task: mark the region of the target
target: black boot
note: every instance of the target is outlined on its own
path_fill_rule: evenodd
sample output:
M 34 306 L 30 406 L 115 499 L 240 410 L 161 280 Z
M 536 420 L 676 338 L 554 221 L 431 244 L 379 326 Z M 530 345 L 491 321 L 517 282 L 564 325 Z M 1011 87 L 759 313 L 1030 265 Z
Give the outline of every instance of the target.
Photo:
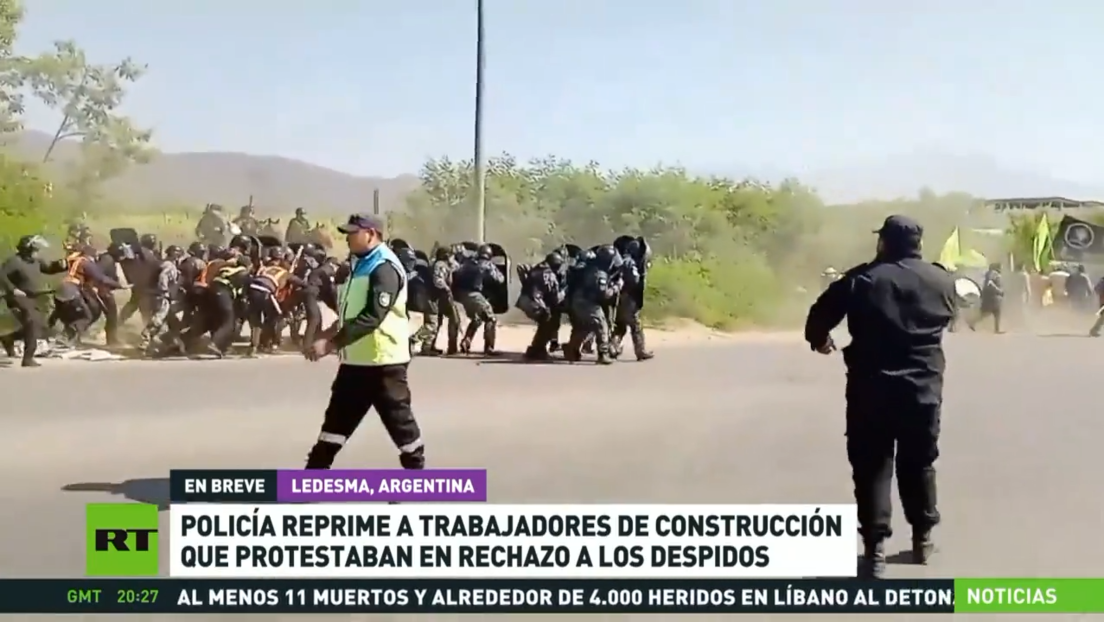
M 912 536 L 912 555 L 914 564 L 922 565 L 926 565 L 935 549 L 930 528 L 929 529 L 914 530 Z
M 886 564 L 886 558 L 884 545 L 884 541 L 880 540 L 876 541 L 868 541 L 864 543 L 864 552 L 859 562 L 858 573 L 858 578 L 863 579 L 880 579 L 884 576 Z

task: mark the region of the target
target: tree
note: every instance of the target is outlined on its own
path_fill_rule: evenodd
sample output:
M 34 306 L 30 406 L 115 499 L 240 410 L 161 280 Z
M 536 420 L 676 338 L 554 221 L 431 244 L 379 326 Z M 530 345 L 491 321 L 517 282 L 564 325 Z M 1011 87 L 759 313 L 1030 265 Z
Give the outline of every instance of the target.
M 23 113 L 23 100 L 20 91 L 24 83 L 22 60 L 14 54 L 13 49 L 18 27 L 23 17 L 23 9 L 19 0 L 0 0 L 0 134 L 6 134 L 21 129 L 18 117 Z
M 153 154 L 150 144 L 152 131 L 138 128 L 131 119 L 120 113 L 119 109 L 125 97 L 127 85 L 138 81 L 146 69 L 128 57 L 117 63 L 102 65 L 89 63 L 84 51 L 73 41 L 55 42 L 54 50 L 29 59 L 23 64 L 22 73 L 36 98 L 59 113 L 61 117 L 51 142 L 43 156 L 43 162 L 48 162 L 60 141 L 77 138 L 85 148 L 85 155 L 93 155 L 84 165 L 93 169 L 83 175 L 83 180 L 93 179 L 100 181 L 118 175 L 129 163 L 147 161 Z

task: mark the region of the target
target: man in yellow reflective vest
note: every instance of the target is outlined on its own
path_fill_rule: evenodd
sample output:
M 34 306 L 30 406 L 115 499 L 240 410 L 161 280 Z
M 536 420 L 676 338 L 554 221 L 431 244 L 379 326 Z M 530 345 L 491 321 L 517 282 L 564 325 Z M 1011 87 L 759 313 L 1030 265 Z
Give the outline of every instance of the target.
M 318 438 L 308 455 L 306 469 L 329 469 L 336 456 L 371 408 L 375 407 L 383 424 L 399 452 L 400 465 L 407 469 L 424 469 L 424 445 L 419 427 L 412 412 L 407 373 L 411 358 L 410 343 L 411 334 L 407 309 L 407 292 L 406 273 L 395 253 L 383 242 L 383 225 L 379 217 L 354 213 L 338 231 L 345 234 L 351 255 L 349 276 L 340 287 L 338 302 L 338 321 L 306 350 L 307 359 L 316 361 L 332 353 L 339 353 L 340 366 L 331 388 L 331 397 Z

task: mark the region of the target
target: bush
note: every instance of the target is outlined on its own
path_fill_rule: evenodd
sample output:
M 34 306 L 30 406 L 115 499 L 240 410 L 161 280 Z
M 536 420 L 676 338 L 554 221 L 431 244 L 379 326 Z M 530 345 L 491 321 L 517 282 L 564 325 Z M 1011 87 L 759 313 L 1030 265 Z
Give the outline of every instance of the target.
M 907 214 L 920 219 L 927 229 L 926 249 L 934 258 L 951 228 L 971 220 L 975 226 L 1005 226 L 1008 217 L 969 211 L 977 201 L 965 194 L 938 195 L 922 190 L 916 198 L 827 207 L 813 190 L 791 180 L 775 185 L 693 175 L 680 168 L 602 170 L 592 162 L 582 167 L 553 157 L 522 164 L 507 155 L 487 162 L 487 239 L 505 247 L 517 262 L 532 262 L 567 241 L 584 246 L 610 242 L 620 234 L 643 235 L 653 248 L 653 265 L 649 275 L 645 319 L 655 324 L 670 318 L 687 318 L 717 329 L 788 325 L 801 317 L 812 293 L 818 292 L 820 272 L 829 265 L 842 269 L 870 258 L 875 245 L 871 231 L 889 214 Z M 408 197 L 405 209 L 389 214 L 389 231 L 421 248 L 476 238 L 476 211 L 471 190 L 472 164 L 441 159 L 429 161 L 421 172 L 421 187 Z M 158 234 L 165 243 L 189 243 L 201 210 L 179 206 L 149 210 L 92 209 L 88 219 L 97 243 L 104 244 L 110 228 L 125 227 Z M 0 173 L 12 182 L 2 198 L 6 207 L 0 219 L 0 236 L 53 229 L 60 234 L 60 217 L 46 218 L 47 214 L 66 214 L 64 198 L 43 203 L 33 194 L 34 183 L 21 166 L 6 162 Z M 280 217 L 284 227 L 291 215 L 261 211 L 259 218 Z

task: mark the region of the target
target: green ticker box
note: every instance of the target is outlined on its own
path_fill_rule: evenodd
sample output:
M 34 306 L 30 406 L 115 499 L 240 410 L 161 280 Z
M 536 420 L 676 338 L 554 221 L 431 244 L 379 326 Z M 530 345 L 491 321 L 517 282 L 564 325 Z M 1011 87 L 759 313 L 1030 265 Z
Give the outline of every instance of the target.
M 969 579 L 955 579 L 955 613 L 1104 613 L 1104 579 L 1098 578 L 973 578 Z
M 152 577 L 158 575 L 159 567 L 158 542 L 159 515 L 157 505 L 132 503 L 88 504 L 86 508 L 86 575 L 92 577 Z

